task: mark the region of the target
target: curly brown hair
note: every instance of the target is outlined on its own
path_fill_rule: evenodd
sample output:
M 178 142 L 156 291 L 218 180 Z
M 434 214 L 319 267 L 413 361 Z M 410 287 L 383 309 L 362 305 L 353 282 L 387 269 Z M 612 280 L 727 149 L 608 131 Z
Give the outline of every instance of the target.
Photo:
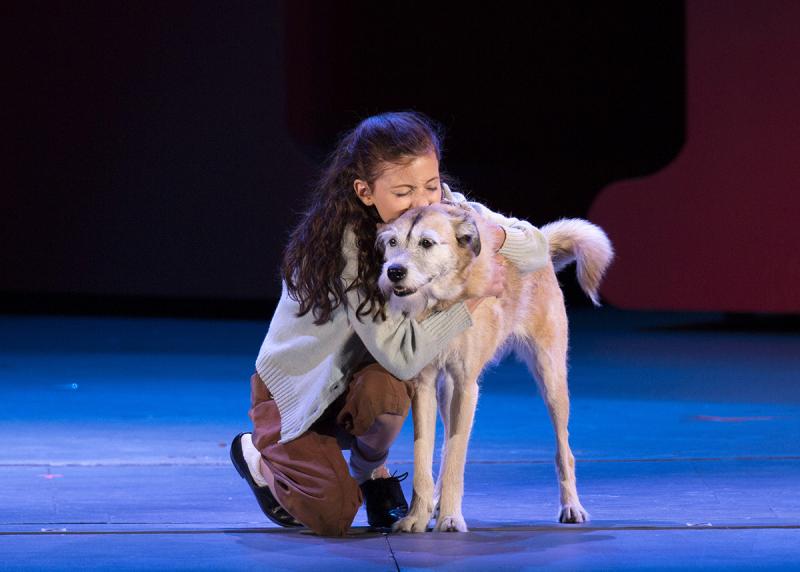
M 405 165 L 417 157 L 433 151 L 441 163 L 443 128 L 420 112 L 406 111 L 386 113 L 368 117 L 342 136 L 327 159 L 299 223 L 292 232 L 284 251 L 281 273 L 290 297 L 299 302 L 298 318 L 312 310 L 317 326 L 329 321 L 334 310 L 344 303 L 346 292 L 359 287 L 362 301 L 356 311 L 356 318 L 373 314 L 373 320 L 385 316 L 383 307 L 385 300 L 377 285 L 382 263 L 375 249 L 376 225 L 382 221 L 374 205 L 366 206 L 355 194 L 353 183 L 358 178 L 372 185 L 390 164 Z M 356 280 L 345 289 L 340 278 L 346 263 L 341 251 L 345 227 L 352 223 L 358 247 L 358 271 Z

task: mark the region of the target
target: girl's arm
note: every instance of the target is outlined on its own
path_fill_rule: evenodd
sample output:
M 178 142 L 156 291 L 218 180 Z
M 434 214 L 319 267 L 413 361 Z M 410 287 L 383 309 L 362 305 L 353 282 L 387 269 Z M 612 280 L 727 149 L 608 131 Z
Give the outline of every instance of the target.
M 550 258 L 548 241 L 540 230 L 527 221 L 502 215 L 494 212 L 478 202 L 467 201 L 463 194 L 449 191 L 456 202 L 465 202 L 475 211 L 489 221 L 502 226 L 506 234 L 506 239 L 498 253 L 502 255 L 510 261 L 523 273 L 533 272 L 545 266 Z
M 446 310 L 435 313 L 420 321 L 401 316 L 388 316 L 386 320 L 373 321 L 371 315 L 356 318 L 355 313 L 362 300 L 360 295 L 355 288 L 347 293 L 346 307 L 348 320 L 370 353 L 378 363 L 398 379 L 405 380 L 413 379 L 457 335 L 472 325 L 472 319 L 464 302 L 458 302 Z

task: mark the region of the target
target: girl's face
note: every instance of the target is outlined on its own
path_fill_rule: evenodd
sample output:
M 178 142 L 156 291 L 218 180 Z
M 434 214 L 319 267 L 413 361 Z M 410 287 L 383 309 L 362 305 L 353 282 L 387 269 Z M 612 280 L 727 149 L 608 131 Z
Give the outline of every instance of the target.
M 357 195 L 364 204 L 375 206 L 383 222 L 388 222 L 398 217 L 411 208 L 433 204 L 441 202 L 442 192 L 439 171 L 439 163 L 435 153 L 432 151 L 427 154 L 415 157 L 412 161 L 404 165 L 389 163 L 383 172 L 371 186 L 365 181 L 358 179 L 354 180 L 354 188 Z

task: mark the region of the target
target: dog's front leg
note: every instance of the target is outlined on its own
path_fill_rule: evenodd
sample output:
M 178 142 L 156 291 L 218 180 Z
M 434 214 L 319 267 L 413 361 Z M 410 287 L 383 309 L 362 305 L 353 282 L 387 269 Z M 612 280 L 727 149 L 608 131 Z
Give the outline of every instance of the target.
M 453 377 L 449 370 L 446 368 L 440 371 L 436 384 L 437 390 L 437 402 L 439 414 L 444 426 L 446 436 L 450 425 L 449 419 L 453 390 Z M 434 492 L 434 518 L 438 519 L 441 496 L 443 471 L 440 469 L 445 465 L 447 439 L 443 439 L 440 455 L 441 458 L 440 467 L 436 481 Z
M 432 467 L 436 422 L 436 395 L 435 390 L 436 368 L 428 367 L 420 374 L 412 402 L 412 413 L 414 425 L 414 471 L 412 503 L 408 515 L 393 524 L 393 531 L 410 532 L 425 532 L 432 515 L 434 486 L 432 474 Z
M 472 427 L 478 396 L 478 388 L 477 379 L 473 377 L 468 381 L 455 379 L 450 405 L 450 413 L 446 420 L 445 435 L 446 441 L 443 460 L 439 478 L 441 486 L 438 515 L 433 531 L 453 531 L 466 532 L 468 529 L 462 513 L 462 503 L 464 487 L 464 477 L 467 447 Z

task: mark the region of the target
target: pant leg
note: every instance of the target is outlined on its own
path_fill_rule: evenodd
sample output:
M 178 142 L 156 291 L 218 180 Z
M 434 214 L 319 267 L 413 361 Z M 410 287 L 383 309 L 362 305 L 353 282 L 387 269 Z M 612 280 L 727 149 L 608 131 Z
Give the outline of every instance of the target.
M 328 536 L 343 536 L 349 528 L 362 502 L 362 493 L 357 483 L 351 476 L 337 440 L 333 424 L 329 422 L 330 415 L 326 416 L 299 437 L 287 443 L 279 444 L 281 422 L 278 408 L 258 374 L 251 375 L 251 407 L 249 414 L 254 426 L 252 437 L 254 445 L 261 453 L 264 461 L 275 475 L 275 491 L 277 500 L 292 516 L 318 534 Z
M 377 363 L 373 363 L 357 371 L 348 385 L 345 402 L 337 416 L 337 425 L 352 436 L 349 444 L 350 452 L 350 473 L 358 483 L 368 480 L 374 470 L 384 465 L 389 453 L 389 449 L 399 433 L 410 408 L 414 387 L 411 382 L 398 380 Z
M 375 423 L 376 418 L 382 414 L 390 414 L 399 415 L 405 418 L 409 411 L 414 391 L 414 387 L 412 381 L 402 381 L 393 376 L 378 363 L 371 363 L 356 372 L 348 386 L 343 407 L 338 414 L 336 420 L 347 432 L 356 437 L 366 434 Z

